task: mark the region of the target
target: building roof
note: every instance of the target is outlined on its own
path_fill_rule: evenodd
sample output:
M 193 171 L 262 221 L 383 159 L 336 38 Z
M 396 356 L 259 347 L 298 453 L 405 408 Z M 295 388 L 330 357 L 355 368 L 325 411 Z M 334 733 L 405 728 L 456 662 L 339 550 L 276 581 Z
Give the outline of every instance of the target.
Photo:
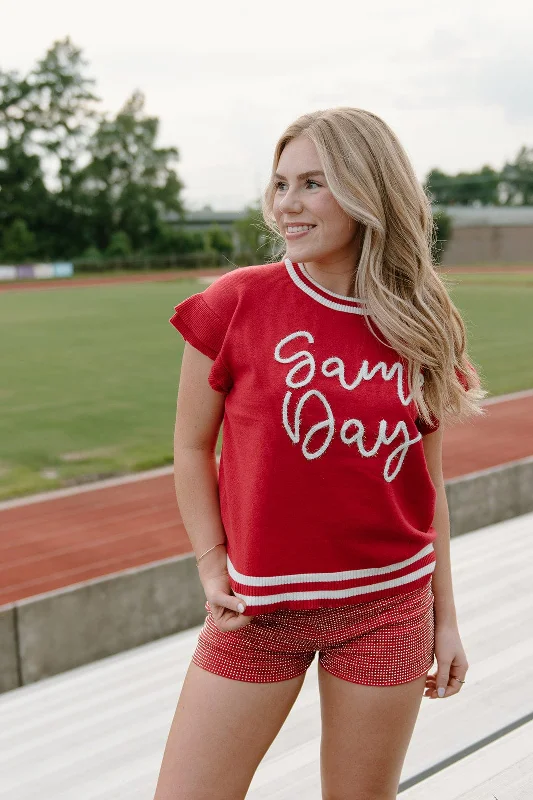
M 441 206 L 435 205 L 432 210 L 443 210 L 451 217 L 453 226 L 457 228 L 466 227 L 491 226 L 533 226 L 533 206 L 486 206 L 482 207 L 462 206 Z
M 444 206 L 434 205 L 433 210 L 444 210 L 451 218 L 454 227 L 502 226 L 533 226 L 533 206 L 486 206 L 482 207 L 464 206 Z M 182 220 L 184 224 L 230 224 L 246 215 L 246 211 L 242 209 L 233 211 L 217 211 L 209 208 L 195 211 L 186 211 Z M 167 222 L 180 222 L 180 216 L 174 212 L 170 212 L 164 216 Z
M 231 211 L 217 211 L 210 209 L 204 209 L 193 211 L 185 211 L 183 219 L 175 212 L 170 211 L 165 216 L 166 222 L 178 222 L 182 219 L 183 223 L 202 224 L 231 223 L 247 215 L 245 210 Z

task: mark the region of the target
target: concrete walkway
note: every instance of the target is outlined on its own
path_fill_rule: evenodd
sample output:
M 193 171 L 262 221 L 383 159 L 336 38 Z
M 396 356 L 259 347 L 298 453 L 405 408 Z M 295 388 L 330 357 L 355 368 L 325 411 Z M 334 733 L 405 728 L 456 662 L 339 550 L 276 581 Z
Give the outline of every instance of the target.
M 533 732 L 533 640 L 530 633 L 533 610 L 533 513 L 451 539 L 454 589 L 461 636 L 470 664 L 466 684 L 457 696 L 441 701 L 424 698 L 402 774 L 399 797 L 411 800 L 529 800 L 533 797 L 533 758 L 530 751 Z M 0 696 L 0 800 L 36 800 L 151 800 L 172 716 L 200 628 L 196 628 L 13 691 Z M 254 800 L 320 800 L 319 758 L 320 720 L 316 657 L 294 707 L 255 775 L 247 797 Z

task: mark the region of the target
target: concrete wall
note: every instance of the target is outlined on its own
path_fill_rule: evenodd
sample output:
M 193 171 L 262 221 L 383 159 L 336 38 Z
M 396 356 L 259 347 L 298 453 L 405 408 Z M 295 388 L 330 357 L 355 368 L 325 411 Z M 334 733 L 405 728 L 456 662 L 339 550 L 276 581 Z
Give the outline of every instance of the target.
M 532 457 L 446 481 L 446 492 L 449 509 L 451 536 L 458 535 L 533 511 L 533 457 Z
M 171 558 L 33 597 L 8 606 L 0 607 L 0 693 L 200 624 L 205 620 L 205 596 L 198 575 L 194 554 Z M 456 536 L 533 510 L 533 457 L 445 482 L 450 516 L 451 535 Z
M 459 227 L 453 228 L 451 237 L 443 256 L 443 265 L 446 266 L 480 263 L 533 263 L 533 226 L 475 226 L 471 227 Z
M 19 672 L 18 655 L 19 651 L 17 638 L 16 615 L 16 608 L 13 604 L 0 607 L 0 693 L 10 690 L 19 686 L 22 682 Z
M 200 624 L 205 619 L 205 599 L 194 556 L 187 555 L 171 558 L 33 597 L 17 603 L 21 682 L 25 684 Z

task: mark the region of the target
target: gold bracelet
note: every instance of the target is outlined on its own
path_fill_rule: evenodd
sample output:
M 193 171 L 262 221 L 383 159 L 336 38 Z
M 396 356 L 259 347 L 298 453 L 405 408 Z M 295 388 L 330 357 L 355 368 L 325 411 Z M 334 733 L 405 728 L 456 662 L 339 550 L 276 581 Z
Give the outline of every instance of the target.
M 199 562 L 199 561 L 208 553 L 216 547 L 220 545 L 225 545 L 225 542 L 220 542 L 222 543 L 219 543 L 210 548 L 201 555 L 196 561 L 197 567 Z

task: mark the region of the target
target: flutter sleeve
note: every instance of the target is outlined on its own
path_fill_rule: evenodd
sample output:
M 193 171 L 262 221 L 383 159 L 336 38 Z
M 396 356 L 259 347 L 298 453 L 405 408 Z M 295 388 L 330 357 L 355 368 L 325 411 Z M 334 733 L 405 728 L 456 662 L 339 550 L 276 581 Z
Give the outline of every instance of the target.
M 175 312 L 169 321 L 178 331 L 185 341 L 214 361 L 209 376 L 209 384 L 215 390 L 227 395 L 233 384 L 232 375 L 227 365 L 226 352 L 228 345 L 229 328 L 235 309 L 235 293 L 232 289 L 232 283 L 227 274 L 219 278 L 202 292 L 192 295 L 173 308 Z
M 432 414 L 430 423 L 425 422 L 419 416 L 415 421 L 416 426 L 423 436 L 436 431 L 439 427 L 440 423 Z M 456 377 L 458 379 L 465 391 L 467 391 L 469 387 L 466 376 L 462 370 L 455 368 Z M 470 367 L 476 371 L 470 361 L 468 363 Z
M 425 421 L 420 417 L 417 417 L 415 423 L 422 436 L 435 432 L 439 428 L 440 424 L 439 420 L 431 414 L 431 422 L 429 423 Z
M 432 433 L 438 429 L 440 424 L 439 420 L 432 414 L 431 417 L 431 422 L 429 423 L 425 421 L 419 416 L 416 417 L 415 422 L 416 427 L 423 436 Z M 421 381 L 423 385 L 424 373 L 424 369 L 422 369 L 421 374 Z

